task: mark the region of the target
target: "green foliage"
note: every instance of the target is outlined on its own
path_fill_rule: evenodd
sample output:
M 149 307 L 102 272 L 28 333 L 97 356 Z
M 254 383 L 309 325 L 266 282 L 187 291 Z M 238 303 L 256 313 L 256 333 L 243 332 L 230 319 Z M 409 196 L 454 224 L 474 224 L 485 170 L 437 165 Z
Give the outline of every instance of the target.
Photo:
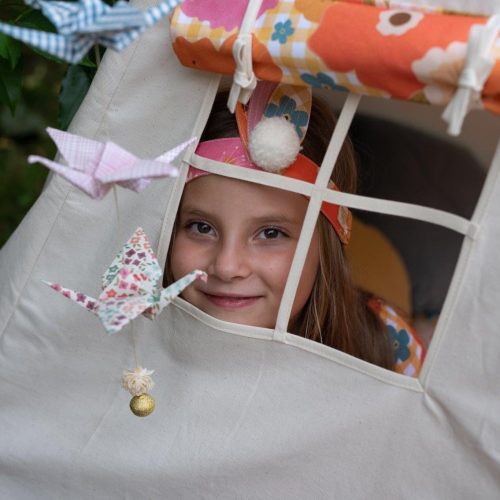
M 89 88 L 95 72 L 93 68 L 77 65 L 70 65 L 67 70 L 63 80 L 59 97 L 59 128 L 66 130 L 79 107 Z
M 5 58 L 0 58 L 0 102 L 8 106 L 12 114 L 14 115 L 16 107 L 21 95 L 21 88 L 22 76 L 21 65 L 19 62 L 13 67 L 9 60 Z
M 21 93 L 21 75 L 22 77 L 21 47 L 20 43 L 0 33 L 0 101 L 8 106 L 12 114 L 14 114 L 16 105 L 19 100 Z
M 0 33 L 0 246 L 4 243 L 35 201 L 41 191 L 48 171 L 40 165 L 28 165 L 26 159 L 31 153 L 51 158 L 55 155 L 56 149 L 44 129 L 49 126 L 66 130 L 87 92 L 97 68 L 95 60 L 97 48 L 89 53 L 78 65 L 71 65 L 47 53 L 27 46 L 7 36 Z M 28 28 L 54 32 L 54 27 L 41 12 L 26 5 L 23 0 L 0 0 L 0 21 Z
M 21 43 L 0 33 L 0 57 L 7 60 L 9 62 L 12 69 L 16 67 L 18 63 L 21 56 Z

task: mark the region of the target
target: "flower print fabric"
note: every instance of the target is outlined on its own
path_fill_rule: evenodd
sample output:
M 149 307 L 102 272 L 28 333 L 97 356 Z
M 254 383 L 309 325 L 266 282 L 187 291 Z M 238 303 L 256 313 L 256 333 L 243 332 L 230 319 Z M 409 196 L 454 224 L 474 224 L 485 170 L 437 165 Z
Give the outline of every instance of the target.
M 423 91 L 424 95 L 431 104 L 440 105 L 445 105 L 452 97 L 456 88 L 455 83 L 459 78 L 464 65 L 467 47 L 466 43 L 460 42 L 453 42 L 445 48 L 433 47 L 427 51 L 423 57 L 417 60 L 412 63 L 412 70 L 420 82 L 425 84 Z
M 295 100 L 287 96 L 282 96 L 278 104 L 270 103 L 266 108 L 263 115 L 268 118 L 275 117 L 284 117 L 294 125 L 299 138 L 302 138 L 303 134 L 301 127 L 307 126 L 308 120 L 308 115 L 305 111 L 301 111 L 296 109 L 297 104 Z
M 271 36 L 271 40 L 277 40 L 281 44 L 285 44 L 290 36 L 294 33 L 295 30 L 292 26 L 292 22 L 289 18 L 286 22 L 279 22 L 274 25 L 275 30 Z
M 233 74 L 236 68 L 232 52 L 233 46 L 236 39 L 236 34 L 231 35 L 218 47 L 215 45 L 220 41 L 205 38 L 192 42 L 188 39 L 183 37 L 177 37 L 173 44 L 173 48 L 178 57 L 187 66 L 196 69 L 224 74 Z M 282 78 L 282 71 L 273 61 L 267 47 L 263 44 L 255 37 L 252 38 L 252 51 L 254 62 L 254 71 L 257 78 L 269 81 L 280 81 Z
M 333 79 L 333 78 L 325 73 L 319 72 L 315 75 L 313 75 L 306 73 L 301 74 L 301 77 L 304 82 L 314 88 L 328 88 L 332 90 L 348 91 L 347 88 L 337 84 Z
M 253 54 L 254 70 L 258 78 L 279 83 L 339 89 L 361 94 L 442 105 L 446 105 L 457 90 L 471 28 L 474 24 L 486 24 L 487 18 L 435 9 L 407 9 L 402 2 L 379 2 L 364 0 L 277 0 L 264 2 L 253 30 L 254 43 L 263 49 Z M 176 52 L 182 63 L 190 67 L 232 75 L 234 71 L 232 48 L 239 24 L 224 0 L 193 0 L 184 3 L 174 14 L 171 31 Z M 482 102 L 485 108 L 500 114 L 500 42 L 491 54 L 497 61 L 482 90 Z M 236 1 L 238 9 L 243 2 Z M 188 51 L 185 41 L 191 44 Z
M 403 362 L 407 360 L 410 356 L 409 344 L 410 342 L 410 336 L 406 330 L 402 329 L 398 331 L 392 325 L 388 325 L 387 329 L 394 353 L 394 358 L 396 362 Z
M 327 6 L 333 1 L 331 0 L 295 0 L 295 8 L 308 20 L 316 22 L 319 22 L 324 11 Z
M 240 26 L 248 4 L 248 0 L 231 0 L 229 7 L 227 2 L 222 2 L 219 0 L 183 0 L 181 7 L 182 11 L 186 16 L 199 19 L 199 20 L 208 22 L 211 28 L 217 28 L 222 27 L 225 31 L 230 32 Z M 278 3 L 279 0 L 263 0 L 262 4 L 258 13 L 257 18 L 261 16 L 266 10 L 274 8 Z
M 378 315 L 387 328 L 387 332 L 388 340 L 392 346 L 395 364 L 394 371 L 409 376 L 416 377 L 419 375 L 425 355 L 425 350 L 420 339 L 412 327 L 390 306 L 380 299 L 373 298 L 368 301 L 369 307 Z
M 422 12 L 417 12 L 397 10 L 385 10 L 380 12 L 379 17 L 379 22 L 376 27 L 377 31 L 381 34 L 387 36 L 401 36 L 417 26 L 424 16 Z
M 263 116 L 267 118 L 278 117 L 283 117 L 293 124 L 300 140 L 304 138 L 308 126 L 312 103 L 312 98 L 311 94 L 306 88 L 298 86 L 291 86 L 283 84 L 276 87 L 270 97 L 267 105 L 263 112 Z

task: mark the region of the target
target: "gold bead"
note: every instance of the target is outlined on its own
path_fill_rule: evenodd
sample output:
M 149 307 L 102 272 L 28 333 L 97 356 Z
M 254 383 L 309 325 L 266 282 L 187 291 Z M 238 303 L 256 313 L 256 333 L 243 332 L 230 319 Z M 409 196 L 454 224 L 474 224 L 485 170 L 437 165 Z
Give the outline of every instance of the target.
M 155 407 L 155 399 L 148 394 L 144 393 L 133 397 L 130 402 L 130 408 L 134 415 L 141 417 L 148 416 L 154 411 Z

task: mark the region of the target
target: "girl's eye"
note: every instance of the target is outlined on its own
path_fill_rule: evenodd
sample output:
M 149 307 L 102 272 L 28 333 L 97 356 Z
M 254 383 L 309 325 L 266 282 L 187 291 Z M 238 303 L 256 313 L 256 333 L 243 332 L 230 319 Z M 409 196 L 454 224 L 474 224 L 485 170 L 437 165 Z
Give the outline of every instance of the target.
M 286 234 L 282 231 L 281 230 L 276 228 L 270 227 L 271 228 L 266 228 L 262 230 L 259 234 L 259 238 L 268 240 L 277 239 L 286 236 Z
M 213 232 L 213 228 L 207 223 L 203 222 L 193 222 L 187 225 L 188 229 L 194 233 L 201 234 L 205 235 L 214 233 Z

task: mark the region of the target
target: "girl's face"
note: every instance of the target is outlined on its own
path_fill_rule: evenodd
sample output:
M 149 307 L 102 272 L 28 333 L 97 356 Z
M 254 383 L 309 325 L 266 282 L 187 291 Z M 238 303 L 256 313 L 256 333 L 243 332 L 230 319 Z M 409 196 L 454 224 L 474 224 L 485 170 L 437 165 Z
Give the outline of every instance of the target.
M 299 194 L 215 175 L 206 175 L 190 182 L 186 185 L 180 208 L 178 224 L 171 252 L 171 270 L 175 281 L 196 268 L 206 271 L 208 275 L 207 283 L 198 280 L 182 292 L 183 298 L 206 313 L 218 319 L 236 323 L 262 327 L 273 328 L 307 207 L 307 200 Z M 311 294 L 319 264 L 318 234 L 315 230 L 292 309 L 291 322 L 295 320 Z

